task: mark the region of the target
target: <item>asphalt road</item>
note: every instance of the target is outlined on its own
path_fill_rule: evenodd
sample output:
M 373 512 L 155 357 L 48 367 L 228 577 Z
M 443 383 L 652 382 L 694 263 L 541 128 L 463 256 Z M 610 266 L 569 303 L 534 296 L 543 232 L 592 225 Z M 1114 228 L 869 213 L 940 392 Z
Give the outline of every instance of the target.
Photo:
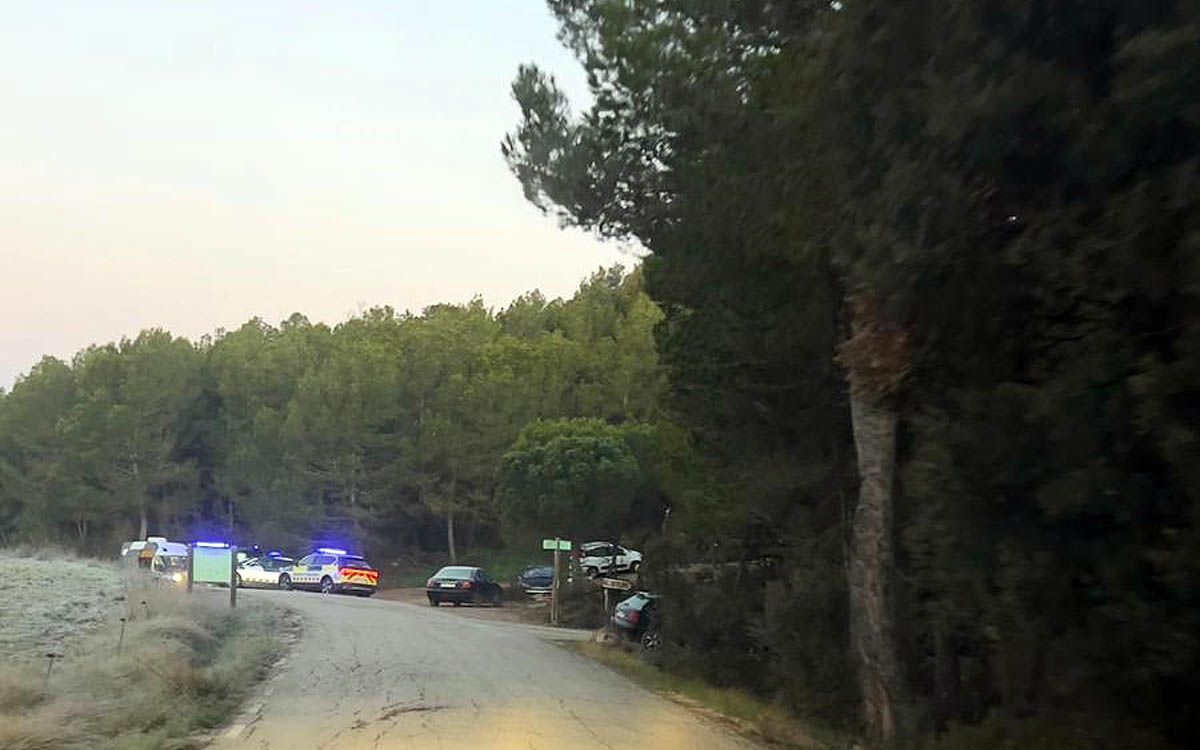
M 251 699 L 247 711 L 212 744 L 213 749 L 252 748 L 267 750 L 391 750 L 459 750 L 637 749 L 641 750 L 748 749 L 757 747 L 683 707 L 641 689 L 615 673 L 548 640 L 552 637 L 583 637 L 577 633 L 557 634 L 548 629 L 458 616 L 448 608 L 435 609 L 396 602 L 294 592 L 242 590 L 238 598 L 248 603 L 277 602 L 293 608 L 303 619 L 303 634 L 290 655 Z

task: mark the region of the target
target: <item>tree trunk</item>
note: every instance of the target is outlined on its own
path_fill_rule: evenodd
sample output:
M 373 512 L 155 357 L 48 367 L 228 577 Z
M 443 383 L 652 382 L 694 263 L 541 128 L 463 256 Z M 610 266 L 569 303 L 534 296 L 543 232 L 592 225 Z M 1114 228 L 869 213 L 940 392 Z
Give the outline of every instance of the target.
M 450 562 L 457 563 L 457 557 L 455 539 L 454 514 L 453 509 L 447 509 L 447 539 Z
M 138 469 L 138 462 L 137 457 L 133 457 L 133 487 L 136 488 L 138 495 L 138 539 L 145 539 L 150 530 L 150 524 L 148 518 L 146 518 L 146 494 L 142 484 L 142 476 Z
M 938 731 L 943 731 L 948 723 L 959 719 L 960 707 L 961 681 L 957 645 L 949 632 L 949 627 L 942 622 L 936 622 L 934 626 L 934 643 L 935 657 L 934 675 L 935 689 L 934 716 L 935 726 Z
M 853 434 L 857 452 L 860 485 L 858 502 L 854 513 L 850 554 L 849 607 L 852 646 L 856 652 L 867 736 L 876 746 L 891 742 L 895 735 L 895 707 L 897 688 L 897 668 L 893 639 L 894 628 L 889 585 L 893 564 L 892 537 L 892 498 L 895 467 L 895 441 L 897 414 L 889 399 L 871 395 L 868 389 L 856 387 L 856 377 L 852 370 L 850 403 Z

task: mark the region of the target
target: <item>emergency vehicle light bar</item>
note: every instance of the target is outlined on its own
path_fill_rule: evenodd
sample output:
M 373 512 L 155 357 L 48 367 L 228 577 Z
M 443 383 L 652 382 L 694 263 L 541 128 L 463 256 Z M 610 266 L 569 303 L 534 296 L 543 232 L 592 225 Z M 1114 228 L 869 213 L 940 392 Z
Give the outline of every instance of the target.
M 317 549 L 318 552 L 326 554 L 337 555 L 343 555 L 348 554 L 346 550 L 337 548 L 332 548 L 322 547 Z
M 225 542 L 198 541 L 194 543 L 194 546 L 205 548 L 227 548 L 231 545 Z

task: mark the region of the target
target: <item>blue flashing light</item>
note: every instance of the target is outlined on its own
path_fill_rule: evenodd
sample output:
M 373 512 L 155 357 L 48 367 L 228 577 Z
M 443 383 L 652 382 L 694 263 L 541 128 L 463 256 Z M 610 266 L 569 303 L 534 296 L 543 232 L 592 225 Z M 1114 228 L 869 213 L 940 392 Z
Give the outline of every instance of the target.
M 230 547 L 229 543 L 223 542 L 201 541 L 194 542 L 195 547 L 224 549 Z
M 266 557 L 282 557 L 283 553 L 278 550 L 272 550 L 266 553 Z
M 339 555 L 343 555 L 348 554 L 346 550 L 338 548 L 319 547 L 316 551 L 324 554 Z

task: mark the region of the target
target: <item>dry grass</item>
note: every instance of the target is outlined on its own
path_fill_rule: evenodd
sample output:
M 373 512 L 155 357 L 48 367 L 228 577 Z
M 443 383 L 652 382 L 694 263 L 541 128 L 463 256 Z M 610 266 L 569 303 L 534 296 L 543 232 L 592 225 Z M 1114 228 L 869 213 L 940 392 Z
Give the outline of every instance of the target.
M 218 726 L 232 718 L 247 690 L 263 676 L 282 650 L 281 613 L 273 609 L 249 607 L 230 612 L 220 596 L 188 595 L 171 589 L 139 589 L 102 626 L 73 642 L 45 680 L 47 659 L 18 661 L 0 668 L 0 748 L 16 750 L 50 749 L 61 750 L 117 750 L 186 748 L 197 744 L 196 733 Z M 120 615 L 129 618 L 119 658 Z

